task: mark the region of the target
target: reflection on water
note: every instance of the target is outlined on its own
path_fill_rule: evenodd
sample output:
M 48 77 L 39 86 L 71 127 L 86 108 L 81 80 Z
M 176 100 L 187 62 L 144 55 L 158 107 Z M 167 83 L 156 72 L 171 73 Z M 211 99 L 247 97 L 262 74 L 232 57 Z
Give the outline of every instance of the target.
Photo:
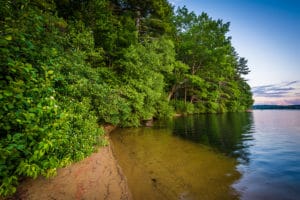
M 247 113 L 212 115 L 201 115 L 176 118 L 170 121 L 160 121 L 150 128 L 120 129 L 112 133 L 111 137 L 115 154 L 126 176 L 134 199 L 269 199 L 296 199 L 300 194 L 296 188 L 300 188 L 300 112 L 278 111 L 255 111 L 251 113 Z
M 251 144 L 251 140 L 253 140 L 252 133 L 253 124 L 252 113 L 226 113 L 228 114 L 210 115 L 201 115 L 178 118 L 173 121 L 169 122 L 173 128 L 173 134 L 185 139 L 212 147 L 229 156 L 238 158 L 242 161 L 248 162 L 248 148 Z

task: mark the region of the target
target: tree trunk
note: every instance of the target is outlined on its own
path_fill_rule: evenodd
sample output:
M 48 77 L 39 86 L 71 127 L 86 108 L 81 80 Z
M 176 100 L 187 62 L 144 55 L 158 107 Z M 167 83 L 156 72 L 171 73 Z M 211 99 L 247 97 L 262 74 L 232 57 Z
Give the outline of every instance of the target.
M 184 101 L 186 105 L 187 97 L 187 91 L 186 82 L 185 82 L 184 95 Z
M 141 21 L 141 12 L 139 7 L 137 7 L 136 14 L 136 28 L 138 32 L 138 35 L 140 35 L 141 27 L 141 23 L 140 25 Z
M 173 85 L 171 90 L 168 95 L 168 100 L 169 102 L 176 91 L 177 90 L 177 86 L 175 85 Z

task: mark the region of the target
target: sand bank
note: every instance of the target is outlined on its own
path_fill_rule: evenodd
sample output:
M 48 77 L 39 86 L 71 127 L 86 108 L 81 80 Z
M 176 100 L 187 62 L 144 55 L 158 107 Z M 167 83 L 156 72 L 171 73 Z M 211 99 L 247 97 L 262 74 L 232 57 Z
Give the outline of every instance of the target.
M 132 199 L 129 190 L 126 179 L 113 154 L 111 146 L 109 145 L 105 147 L 101 147 L 97 153 L 94 153 L 89 157 L 81 161 L 64 168 L 58 169 L 57 176 L 47 179 L 43 177 L 38 177 L 36 180 L 28 179 L 22 182 L 19 187 L 17 193 L 12 199 L 37 200 L 54 200 L 52 199 L 61 200 L 80 200 L 84 199 L 89 200 L 127 200 Z M 110 132 L 112 128 L 108 127 L 105 131 Z

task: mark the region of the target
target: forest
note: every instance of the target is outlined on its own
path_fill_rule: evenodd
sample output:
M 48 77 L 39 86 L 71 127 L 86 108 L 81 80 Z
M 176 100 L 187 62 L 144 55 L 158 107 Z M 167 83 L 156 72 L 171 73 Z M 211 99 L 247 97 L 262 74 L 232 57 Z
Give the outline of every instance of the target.
M 252 106 L 253 101 L 250 87 L 244 77 L 250 72 L 246 58 L 239 56 L 232 44 L 229 34 L 230 23 L 212 19 L 206 12 L 198 15 L 184 7 L 175 8 L 166 0 L 0 0 L 0 113 L 0 196 L 7 196 L 16 192 L 16 187 L 23 177 L 35 178 L 40 175 L 47 177 L 55 175 L 56 169 L 85 158 L 106 142 L 102 125 L 109 124 L 121 127 L 138 127 L 146 120 L 172 117 L 175 113 L 188 114 L 235 112 L 245 111 Z

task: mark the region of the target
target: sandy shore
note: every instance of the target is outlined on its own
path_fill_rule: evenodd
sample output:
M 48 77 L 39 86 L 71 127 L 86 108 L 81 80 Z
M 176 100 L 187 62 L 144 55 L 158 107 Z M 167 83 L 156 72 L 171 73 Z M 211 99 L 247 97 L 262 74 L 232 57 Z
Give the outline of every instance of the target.
M 15 196 L 10 199 L 39 200 L 82 200 L 84 199 L 89 200 L 127 200 L 132 199 L 129 190 L 126 179 L 122 172 L 122 171 L 113 155 L 111 146 L 107 146 L 99 149 L 98 153 L 94 153 L 89 157 L 79 162 L 58 170 L 57 176 L 47 179 L 43 177 L 38 177 L 36 180 L 28 179 L 21 183 Z M 108 133 L 111 128 L 108 128 Z

